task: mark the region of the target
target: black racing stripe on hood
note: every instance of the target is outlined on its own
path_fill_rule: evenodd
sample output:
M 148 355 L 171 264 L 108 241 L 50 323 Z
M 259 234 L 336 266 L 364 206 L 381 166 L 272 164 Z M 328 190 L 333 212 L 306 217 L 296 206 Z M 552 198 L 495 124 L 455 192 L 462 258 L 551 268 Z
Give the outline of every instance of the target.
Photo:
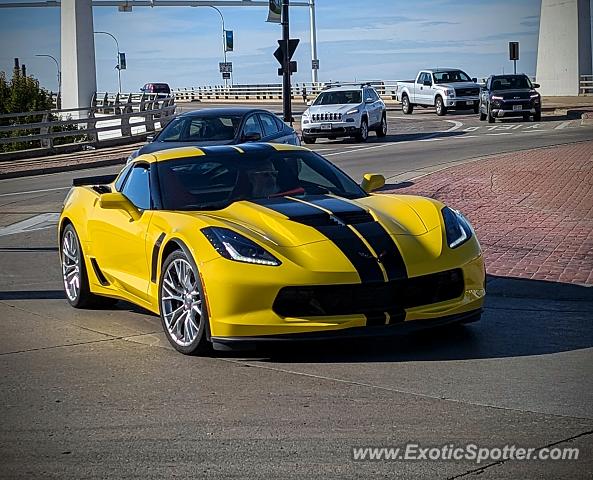
M 392 238 L 380 223 L 376 222 L 355 224 L 352 227 L 357 230 L 360 234 L 370 245 L 377 255 L 387 274 L 388 280 L 393 280 L 404 279 L 408 277 L 406 266 L 398 247 Z
M 375 282 L 384 282 L 383 273 L 377 261 L 360 238 L 347 226 L 331 220 L 328 214 L 311 205 L 282 197 L 283 198 L 250 200 L 251 202 L 285 215 L 291 220 L 314 228 L 336 245 L 348 259 L 356 270 L 362 283 Z
M 332 214 L 352 227 L 366 240 L 377 255 L 379 259 L 386 271 L 389 280 L 408 278 L 406 266 L 400 251 L 393 239 L 381 224 L 375 221 L 369 212 L 363 208 L 339 198 L 326 196 L 322 196 L 306 197 L 305 201 L 323 208 L 332 212 Z

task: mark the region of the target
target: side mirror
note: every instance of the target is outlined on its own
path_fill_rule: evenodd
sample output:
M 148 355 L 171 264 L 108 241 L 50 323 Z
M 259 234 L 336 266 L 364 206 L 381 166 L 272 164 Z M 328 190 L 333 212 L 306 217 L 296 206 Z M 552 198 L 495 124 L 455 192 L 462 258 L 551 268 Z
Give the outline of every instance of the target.
M 477 77 L 472 77 L 472 82 L 477 83 Z
M 306 106 L 310 106 L 312 105 L 312 101 L 311 100 L 307 100 L 306 104 L 308 105 Z
M 432 86 L 432 83 L 429 79 L 428 81 L 424 81 L 423 84 L 425 86 Z
M 257 132 L 249 132 L 242 135 L 242 141 L 247 142 L 256 142 L 260 140 L 261 140 L 261 134 Z
M 365 103 L 370 104 L 370 103 L 374 103 L 374 100 L 371 98 L 369 97 L 365 99 Z
M 538 88 L 540 88 L 540 84 L 536 83 L 535 84 L 534 82 L 533 87 L 537 89 Z
M 149 143 L 154 141 L 154 135 L 149 135 L 146 137 L 146 141 Z
M 384 176 L 380 174 L 367 173 L 363 175 L 363 179 L 360 185 L 365 192 L 369 193 L 378 189 L 384 186 L 385 182 Z
M 122 194 L 119 192 L 114 192 L 112 193 L 108 193 L 102 194 L 99 198 L 99 203 L 101 208 L 106 209 L 120 210 L 124 211 L 129 214 L 131 218 L 135 221 L 140 219 L 141 215 L 137 208 Z

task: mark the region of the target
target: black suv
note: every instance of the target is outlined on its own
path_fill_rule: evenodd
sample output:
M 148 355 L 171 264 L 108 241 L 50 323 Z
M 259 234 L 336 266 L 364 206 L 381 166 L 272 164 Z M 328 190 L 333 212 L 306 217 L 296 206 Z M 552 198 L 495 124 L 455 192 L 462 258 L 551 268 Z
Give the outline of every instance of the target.
M 541 95 L 534 89 L 539 88 L 539 84 L 531 82 L 529 78 L 523 74 L 513 74 L 511 75 L 494 75 L 489 77 L 484 88 L 481 89 L 479 111 L 481 121 L 488 119 L 488 123 L 494 123 L 496 118 L 511 117 L 522 116 L 524 120 L 529 120 L 532 115 L 534 121 L 541 121 Z

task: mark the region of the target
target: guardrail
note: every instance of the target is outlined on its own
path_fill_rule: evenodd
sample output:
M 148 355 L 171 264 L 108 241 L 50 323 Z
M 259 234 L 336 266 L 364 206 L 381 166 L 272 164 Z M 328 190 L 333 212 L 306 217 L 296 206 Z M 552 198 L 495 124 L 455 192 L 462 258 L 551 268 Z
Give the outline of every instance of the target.
M 582 75 L 580 76 L 579 89 L 579 94 L 582 95 L 593 95 L 593 75 Z
M 206 102 L 225 101 L 259 101 L 272 100 L 277 101 L 282 100 L 282 84 L 264 84 L 262 85 L 235 85 L 231 86 L 217 85 L 174 89 L 173 91 L 176 101 L 181 102 L 202 101 Z M 313 99 L 324 89 L 331 85 L 359 84 L 370 83 L 384 100 L 391 101 L 395 100 L 396 81 L 360 81 L 356 82 L 296 83 L 291 86 L 291 99 L 302 98 L 305 102 Z
M 174 97 L 160 97 L 156 94 L 118 94 L 96 93 L 89 108 L 53 110 L 0 115 L 0 152 L 0 158 L 22 157 L 24 152 L 39 154 L 52 153 L 58 149 L 67 151 L 87 146 L 97 147 L 129 142 L 135 138 L 139 140 L 147 134 L 163 127 L 175 112 L 176 107 Z

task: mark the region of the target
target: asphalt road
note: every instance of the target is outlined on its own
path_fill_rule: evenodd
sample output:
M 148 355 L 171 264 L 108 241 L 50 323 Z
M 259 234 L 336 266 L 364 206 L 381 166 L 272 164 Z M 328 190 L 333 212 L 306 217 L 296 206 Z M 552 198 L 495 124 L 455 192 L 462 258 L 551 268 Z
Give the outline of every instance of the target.
M 591 288 L 489 277 L 487 305 L 481 323 L 381 341 L 311 345 L 210 358 L 188 358 L 174 352 L 165 341 L 158 318 L 124 302 L 109 310 L 74 310 L 68 306 L 62 293 L 55 232 L 52 226 L 72 177 L 115 171 L 112 167 L 86 172 L 72 172 L 0 181 L 0 478 L 167 477 L 267 478 L 311 477 L 342 478 L 457 478 L 504 479 L 527 478 L 590 478 L 593 474 L 593 297 Z M 593 130 L 577 121 L 546 117 L 539 125 L 515 121 L 486 125 L 471 115 L 455 114 L 442 119 L 422 110 L 404 119 L 399 112 L 390 112 L 390 135 L 381 141 L 373 137 L 364 145 L 346 141 L 320 141 L 313 147 L 356 178 L 366 171 L 384 172 L 392 185 L 451 164 L 497 153 L 590 139 Z M 487 461 L 479 465 L 469 460 L 353 462 L 352 446 L 401 447 L 410 441 L 423 447 L 474 444 L 484 447 L 579 447 L 578 461 Z

